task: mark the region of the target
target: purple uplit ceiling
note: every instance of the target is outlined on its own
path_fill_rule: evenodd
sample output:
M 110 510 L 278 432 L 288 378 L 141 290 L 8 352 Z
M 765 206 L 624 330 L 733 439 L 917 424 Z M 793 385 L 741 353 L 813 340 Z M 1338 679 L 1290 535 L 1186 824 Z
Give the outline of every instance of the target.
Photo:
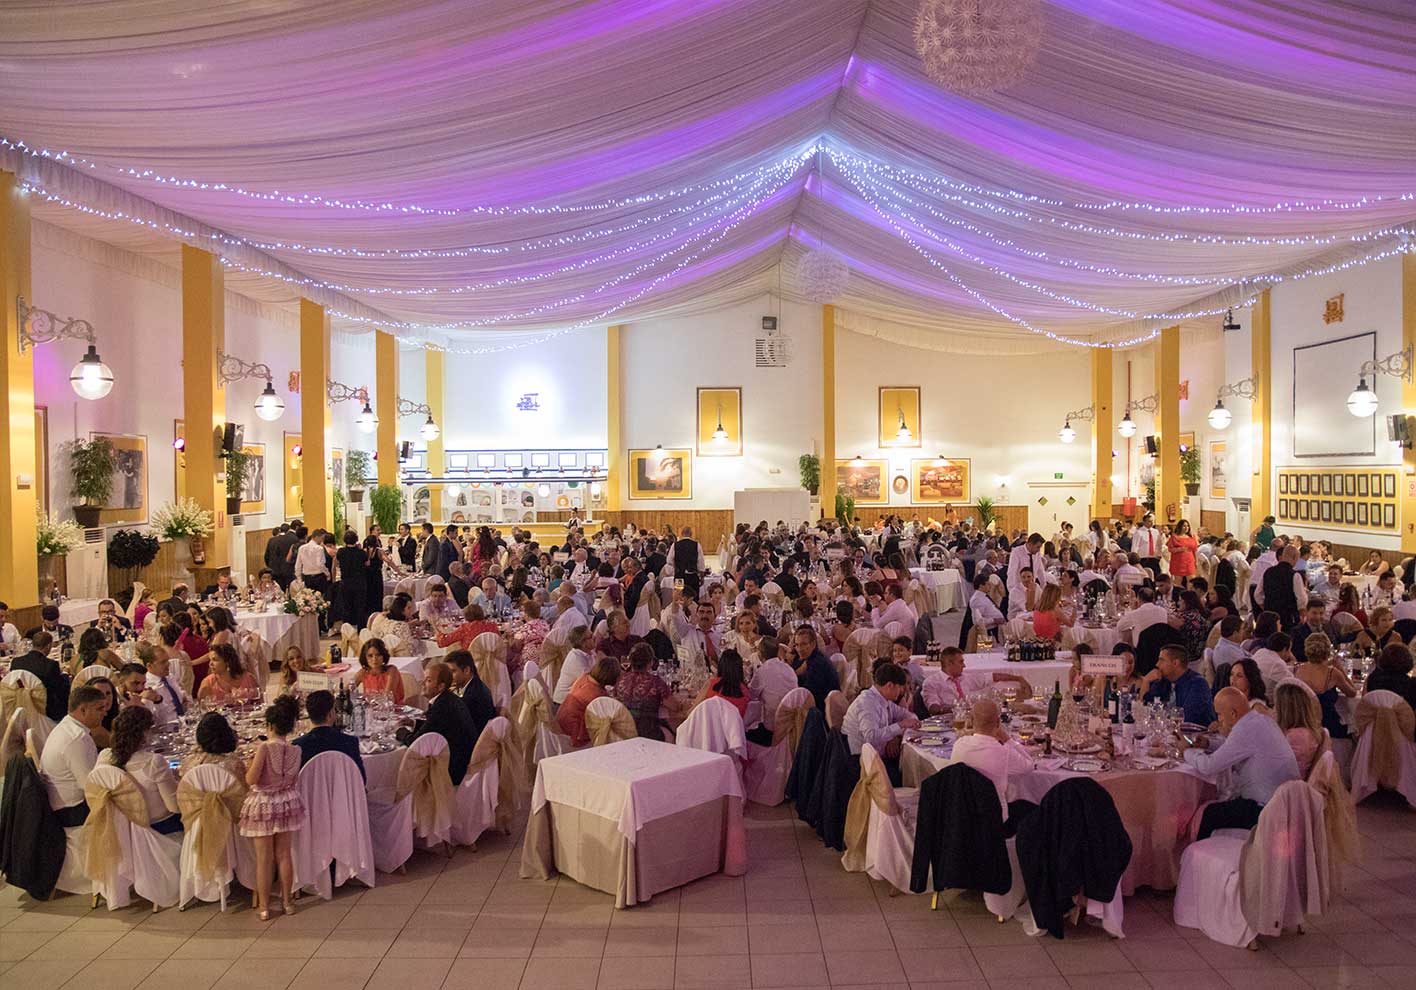
M 774 288 L 779 261 L 788 293 L 794 259 L 817 245 L 840 252 L 857 274 L 842 305 L 857 311 L 935 313 L 950 333 L 1013 336 L 1027 332 L 1001 315 L 1077 338 L 1127 339 L 1168 314 L 1187 316 L 1245 300 L 1244 278 L 1294 272 L 1390 250 L 1416 215 L 1416 199 L 1310 211 L 1206 214 L 1086 208 L 1113 199 L 1197 208 L 1416 193 L 1416 15 L 1403 4 L 1318 0 L 1051 0 L 1038 64 L 1015 89 L 977 100 L 952 95 L 922 75 L 912 39 L 915 0 L 605 0 L 222 1 L 51 0 L 0 9 L 0 136 L 87 160 L 73 167 L 0 149 L 0 167 L 17 168 L 37 187 L 37 217 L 145 253 L 171 255 L 177 228 L 201 244 L 224 232 L 249 243 L 225 245 L 231 286 L 273 301 L 310 293 L 351 316 L 341 326 L 400 325 L 406 335 L 469 345 L 493 335 L 640 317 Z M 119 170 L 129 169 L 286 197 L 190 188 Z M 389 204 L 390 209 L 338 208 L 317 199 Z M 140 228 L 116 213 L 159 223 Z

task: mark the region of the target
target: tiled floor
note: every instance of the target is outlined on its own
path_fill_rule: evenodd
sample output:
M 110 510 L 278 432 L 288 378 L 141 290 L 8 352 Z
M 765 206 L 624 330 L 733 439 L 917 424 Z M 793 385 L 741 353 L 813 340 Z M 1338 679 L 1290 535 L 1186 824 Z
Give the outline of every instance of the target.
M 1363 869 L 1348 876 L 1345 895 L 1305 934 L 1264 941 L 1260 952 L 1226 948 L 1170 924 L 1170 897 L 1141 894 L 1126 901 L 1126 939 L 1115 942 L 1093 927 L 1069 932 L 1066 940 L 1029 939 L 1015 923 L 996 924 L 976 896 L 962 896 L 932 914 L 925 896 L 889 896 L 884 886 L 842 871 L 839 861 L 783 809 L 750 810 L 750 872 L 745 878 L 709 878 L 630 910 L 614 911 L 610 898 L 564 879 L 545 883 L 518 880 L 519 845 L 508 837 L 486 838 L 476 852 L 460 851 L 451 859 L 417 853 L 406 876 L 379 876 L 376 890 L 350 885 L 328 904 L 305 898 L 297 915 L 262 924 L 245 905 L 222 914 L 210 905 L 152 915 L 144 903 L 113 913 L 71 896 L 38 905 L 13 888 L 0 889 L 0 985 L 21 990 L 280 990 L 292 986 L 353 990 L 656 990 L 711 988 L 871 987 L 934 990 L 989 987 L 1023 990 L 1173 988 L 1180 990 L 1416 986 L 1416 813 L 1379 796 L 1358 810 L 1367 853 Z

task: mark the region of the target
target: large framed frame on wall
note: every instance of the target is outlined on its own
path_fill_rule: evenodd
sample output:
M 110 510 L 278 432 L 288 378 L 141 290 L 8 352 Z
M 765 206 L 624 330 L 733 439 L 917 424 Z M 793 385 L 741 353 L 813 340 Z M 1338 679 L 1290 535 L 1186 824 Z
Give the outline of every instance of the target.
M 697 431 L 695 448 L 697 456 L 707 457 L 730 456 L 741 456 L 743 452 L 742 409 L 742 391 L 740 387 L 698 387 L 697 392 Z
M 883 448 L 920 448 L 922 444 L 921 390 L 919 386 L 881 386 L 878 390 L 878 447 Z
M 112 489 L 107 502 L 98 515 L 100 524 L 106 526 L 121 524 L 146 524 L 148 517 L 149 470 L 147 456 L 147 437 L 142 435 L 116 434 L 93 432 L 91 438 L 105 437 L 112 442 L 115 458 Z
M 1293 348 L 1292 445 L 1294 458 L 1374 456 L 1376 452 L 1377 416 L 1353 417 L 1346 408 L 1347 397 L 1363 363 L 1376 359 L 1376 332 L 1366 332 Z M 1374 380 L 1370 387 L 1377 388 L 1379 383 Z
M 1394 534 L 1399 533 L 1401 469 L 1396 467 L 1349 467 L 1324 468 L 1286 467 L 1278 469 L 1277 519 L 1281 523 L 1306 524 L 1310 526 L 1360 530 L 1376 534 Z

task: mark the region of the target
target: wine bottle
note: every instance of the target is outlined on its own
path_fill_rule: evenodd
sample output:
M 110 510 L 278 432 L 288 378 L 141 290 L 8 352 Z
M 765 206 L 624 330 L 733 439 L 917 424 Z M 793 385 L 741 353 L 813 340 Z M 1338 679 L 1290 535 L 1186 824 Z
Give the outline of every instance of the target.
M 1049 701 L 1047 720 L 1048 729 L 1055 729 L 1056 727 L 1062 703 L 1062 694 L 1060 688 L 1060 681 L 1055 681 L 1054 688 L 1054 692 Z

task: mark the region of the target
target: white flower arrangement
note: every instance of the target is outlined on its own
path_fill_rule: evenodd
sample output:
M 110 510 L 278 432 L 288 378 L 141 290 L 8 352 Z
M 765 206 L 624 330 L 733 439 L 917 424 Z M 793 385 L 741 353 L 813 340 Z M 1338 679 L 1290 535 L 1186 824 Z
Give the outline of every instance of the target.
M 45 513 L 39 512 L 37 520 L 37 555 L 42 558 L 52 556 L 64 556 L 82 545 L 84 537 L 83 528 L 73 521 L 57 521 Z
M 308 589 L 292 589 L 287 596 L 283 611 L 288 614 L 299 615 L 305 615 L 323 613 L 327 607 L 327 603 L 319 592 Z
M 165 539 L 172 540 L 203 538 L 209 536 L 214 530 L 212 514 L 203 508 L 192 498 L 182 498 L 157 508 L 152 514 L 152 525 Z

